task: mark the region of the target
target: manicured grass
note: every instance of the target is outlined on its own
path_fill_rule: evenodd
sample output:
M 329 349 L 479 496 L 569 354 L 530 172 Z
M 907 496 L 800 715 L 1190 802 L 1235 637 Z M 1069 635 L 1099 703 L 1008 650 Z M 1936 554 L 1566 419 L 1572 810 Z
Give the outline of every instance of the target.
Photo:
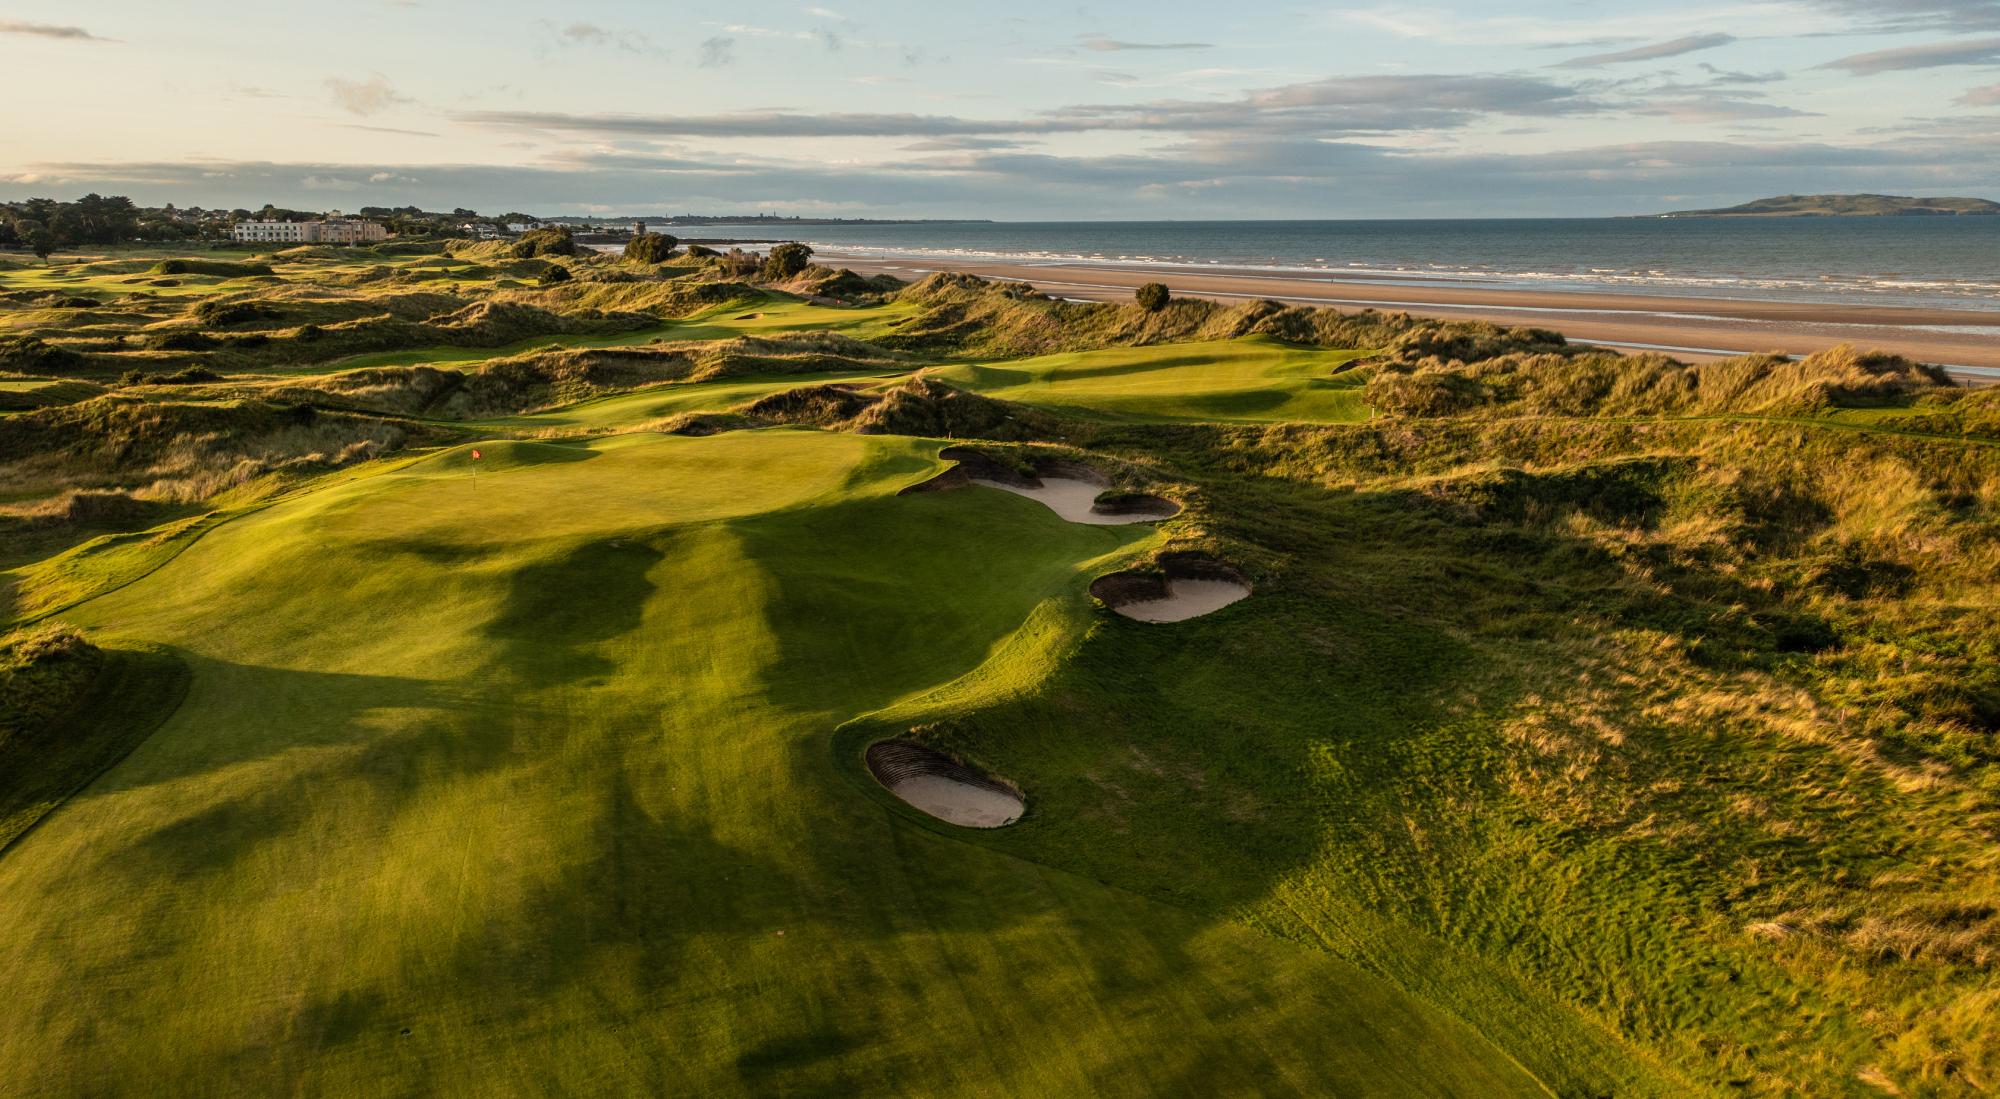
M 1068 353 L 988 365 L 958 365 L 933 369 L 935 378 L 996 398 L 1051 407 L 1072 408 L 1131 421 L 1360 421 L 1369 415 L 1362 393 L 1365 372 L 1334 375 L 1335 369 L 1365 353 L 1298 348 L 1261 335 L 1230 341 L 1157 345 Z
M 983 491 L 894 496 L 939 469 L 937 442 L 769 430 L 696 440 L 630 434 L 583 445 L 495 441 L 301 495 L 219 526 L 159 569 L 68 614 L 111 635 L 171 645 L 194 673 L 187 701 L 159 732 L 0 859 L 0 971 L 19 1010 L 0 1033 L 0 1073 L 29 1091 L 486 1095 L 560 1092 L 714 1094 L 1541 1094 L 1537 1084 L 1460 1022 L 1333 955 L 964 841 L 883 806 L 828 747 L 842 721 L 952 681 L 1051 621 L 1082 629 L 1085 582 L 1148 544 L 1151 529 L 1071 526 L 1029 500 Z

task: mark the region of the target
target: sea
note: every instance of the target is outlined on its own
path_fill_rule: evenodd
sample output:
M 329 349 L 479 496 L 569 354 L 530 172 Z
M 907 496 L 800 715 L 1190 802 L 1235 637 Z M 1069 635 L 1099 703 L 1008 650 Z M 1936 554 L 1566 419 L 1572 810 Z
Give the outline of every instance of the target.
M 1029 264 L 1075 262 L 1192 269 L 1225 268 L 1296 276 L 1393 279 L 1416 285 L 1607 291 L 1684 296 L 1978 309 L 2000 308 L 2000 216 L 1759 219 L 1665 218 L 1585 219 L 1000 222 L 801 225 L 790 228 L 763 223 L 666 228 L 688 239 L 763 242 L 798 239 L 820 251 L 893 260 L 997 260 Z

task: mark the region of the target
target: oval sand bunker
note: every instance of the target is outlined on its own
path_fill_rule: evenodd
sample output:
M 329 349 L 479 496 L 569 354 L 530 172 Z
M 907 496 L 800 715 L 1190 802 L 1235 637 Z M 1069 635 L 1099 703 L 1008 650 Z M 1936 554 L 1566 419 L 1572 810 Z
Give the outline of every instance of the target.
M 1170 580 L 1167 584 L 1167 594 L 1160 598 L 1112 606 L 1115 612 L 1135 620 L 1158 623 L 1183 621 L 1213 612 L 1247 597 L 1251 593 L 1248 587 L 1234 581 L 1220 580 Z
M 900 799 L 926 814 L 956 825 L 973 828 L 997 828 L 1016 822 L 1026 809 L 1020 794 L 1010 787 L 937 752 L 906 741 L 887 740 L 869 746 L 865 759 L 871 775 Z
M 1118 614 L 1140 621 L 1159 623 L 1182 621 L 1208 614 L 1241 600 L 1251 595 L 1251 588 L 1225 567 L 1206 567 L 1178 575 L 1171 566 L 1165 576 L 1131 573 L 1121 573 L 1100 577 L 1090 587 L 1090 593 Z

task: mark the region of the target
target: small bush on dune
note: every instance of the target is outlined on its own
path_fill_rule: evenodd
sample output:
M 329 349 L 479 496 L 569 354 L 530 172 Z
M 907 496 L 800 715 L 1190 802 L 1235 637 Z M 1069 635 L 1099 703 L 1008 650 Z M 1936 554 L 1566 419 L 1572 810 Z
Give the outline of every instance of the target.
M 55 346 L 33 336 L 0 337 L 0 369 L 19 373 L 38 374 L 59 374 L 77 371 L 88 365 L 88 360 L 82 355 L 68 349 Z
M 153 374 L 137 370 L 127 371 L 118 379 L 124 385 L 185 385 L 218 382 L 223 380 L 223 376 L 213 371 L 200 367 L 190 367 L 168 374 Z
M 1145 311 L 1156 313 L 1165 308 L 1171 299 L 1170 291 L 1165 285 L 1157 282 L 1149 282 L 1139 286 L 1135 292 L 1135 300 Z
M 270 276 L 275 273 L 268 263 L 237 262 L 188 258 L 175 258 L 161 261 L 153 266 L 151 273 L 159 275 L 202 275 L 226 278 L 258 276 Z
M 149 334 L 144 341 L 144 346 L 151 350 L 174 351 L 207 351 L 220 346 L 220 342 L 214 337 L 196 330 L 178 330 Z
M 220 327 L 226 327 L 260 321 L 274 321 L 283 317 L 279 311 L 260 302 L 248 301 L 229 302 L 214 300 L 204 300 L 194 308 L 194 316 L 203 323 Z
M 685 250 L 685 254 L 690 258 L 709 259 L 720 257 L 722 253 L 714 249 L 698 244 L 689 244 Z
M 527 232 L 512 246 L 511 253 L 515 258 L 533 258 L 545 256 L 573 256 L 578 254 L 578 247 L 574 241 L 571 230 L 566 226 L 552 226 Z
M 14 633 L 0 640 L 0 746 L 5 746 L 18 737 L 51 728 L 82 699 L 104 664 L 104 654 L 73 628 L 62 624 L 46 624 Z
M 757 276 L 762 269 L 763 261 L 754 253 L 747 252 L 739 248 L 732 248 L 729 252 L 716 255 L 714 259 L 714 266 L 724 278 L 732 280 L 746 280 Z
M 633 262 L 645 264 L 656 264 L 663 263 L 670 259 L 679 243 L 678 238 L 667 234 L 645 233 L 635 236 L 626 246 L 624 257 Z
M 763 262 L 760 273 L 762 278 L 771 281 L 780 281 L 792 278 L 805 271 L 813 254 L 812 248 L 796 242 L 787 242 L 773 247 Z
M 551 263 L 540 275 L 539 280 L 542 285 L 555 285 L 571 281 L 574 277 L 569 269 L 560 264 Z

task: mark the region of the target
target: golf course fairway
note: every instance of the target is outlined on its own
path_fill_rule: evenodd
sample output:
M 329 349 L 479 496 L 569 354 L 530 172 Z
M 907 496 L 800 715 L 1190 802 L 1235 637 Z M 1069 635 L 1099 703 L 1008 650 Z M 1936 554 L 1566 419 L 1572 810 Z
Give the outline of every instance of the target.
M 1043 648 L 1015 642 L 1029 622 L 1097 630 L 1085 588 L 1146 550 L 1152 528 L 1069 524 L 1033 501 L 991 490 L 896 495 L 943 470 L 940 441 L 775 429 L 698 439 L 631 433 L 582 444 L 487 441 L 326 484 L 217 525 L 155 571 L 65 613 L 108 638 L 168 647 L 192 673 L 186 702 L 130 756 L 46 818 L 0 860 L 0 984 L 12 1021 L 0 1034 L 0 1078 L 17 1094 L 589 1095 L 1548 1094 L 1508 1057 L 1454 1017 L 1325 952 L 1004 852 L 895 803 L 833 734 L 843 724 Z M 1031 836 L 1059 806 L 1028 791 L 1029 814 L 1004 832 Z

